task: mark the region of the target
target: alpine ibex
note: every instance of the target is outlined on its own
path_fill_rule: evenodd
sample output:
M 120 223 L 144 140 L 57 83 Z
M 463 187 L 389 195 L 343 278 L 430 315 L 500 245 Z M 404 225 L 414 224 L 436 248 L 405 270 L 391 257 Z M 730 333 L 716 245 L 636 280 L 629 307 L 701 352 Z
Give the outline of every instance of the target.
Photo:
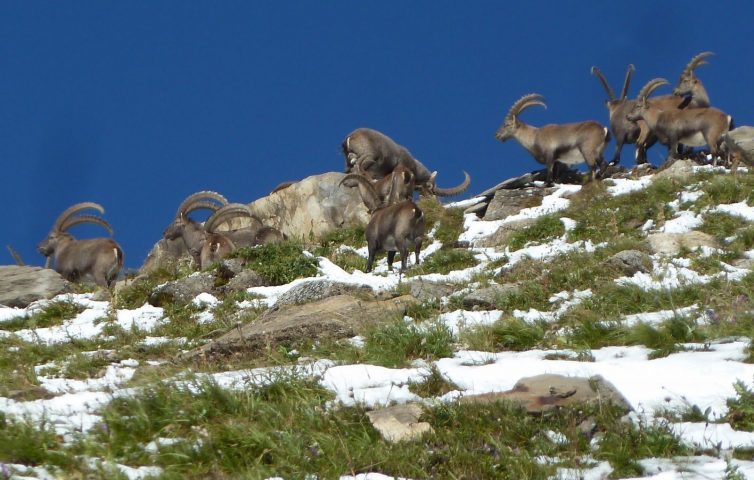
M 596 177 L 596 169 L 604 166 L 603 153 L 610 136 L 608 129 L 594 121 L 564 124 L 552 124 L 537 128 L 524 123 L 518 119 L 518 115 L 525 109 L 535 105 L 546 107 L 543 96 L 534 93 L 523 96 L 513 104 L 496 133 L 496 138 L 502 142 L 514 137 L 539 163 L 546 165 L 547 169 L 547 184 L 552 186 L 553 169 L 556 161 L 568 165 L 572 165 L 586 162 L 590 170 L 592 179 Z
M 396 252 L 400 252 L 401 258 L 401 274 L 406 270 L 410 248 L 414 251 L 416 264 L 419 265 L 419 257 L 424 236 L 424 216 L 420 208 L 410 199 L 387 205 L 381 205 L 377 192 L 372 184 L 366 177 L 357 175 L 353 179 L 360 184 L 360 192 L 363 200 L 372 214 L 365 230 L 365 236 L 367 241 L 368 253 L 366 272 L 371 272 L 376 254 L 381 251 L 387 251 L 387 260 L 388 270 L 392 272 L 392 265 Z
M 200 223 L 195 221 L 188 217 L 189 213 L 196 210 L 207 209 L 215 212 L 222 206 L 228 204 L 227 199 L 219 193 L 210 191 L 200 191 L 189 196 L 180 204 L 173 223 L 164 231 L 163 235 L 166 240 L 175 240 L 182 237 L 186 249 L 198 265 L 200 262 L 200 254 L 206 233 L 204 228 Z
M 416 185 L 421 192 L 441 196 L 451 196 L 463 193 L 468 187 L 470 183 L 470 176 L 464 171 L 465 180 L 454 188 L 441 188 L 436 186 L 435 179 L 437 172 L 431 172 L 420 162 L 414 158 L 406 148 L 398 144 L 385 134 L 369 128 L 358 128 L 349 134 L 342 143 L 342 151 L 346 161 L 345 173 L 361 173 L 368 176 L 373 180 L 378 180 L 390 174 L 399 164 L 405 167 L 414 174 Z
M 206 235 L 203 242 L 200 255 L 200 266 L 203 270 L 213 263 L 217 262 L 230 253 L 238 248 L 280 241 L 284 240 L 284 235 L 278 230 L 272 227 L 262 225 L 261 221 L 253 215 L 247 205 L 239 203 L 230 203 L 217 210 L 204 224 Z M 253 225 L 249 227 L 225 231 L 217 231 L 218 226 L 237 217 L 243 217 L 249 219 Z
M 640 126 L 635 122 L 629 121 L 626 117 L 628 113 L 632 110 L 635 100 L 626 98 L 631 76 L 634 70 L 634 66 L 629 64 L 620 97 L 616 98 L 614 93 L 601 71 L 595 65 L 591 69 L 591 73 L 597 76 L 608 96 L 608 100 L 605 103 L 609 113 L 610 129 L 616 142 L 616 149 L 610 164 L 617 165 L 620 161 L 620 156 L 622 148 L 624 144 L 635 144 L 640 134 Z M 637 164 L 646 163 L 646 151 L 642 145 L 637 145 L 636 152 L 636 160 Z
M 393 204 L 403 200 L 408 200 L 412 199 L 415 188 L 414 174 L 403 165 L 398 165 L 390 174 L 372 183 L 380 205 L 370 208 L 368 206 L 370 212 L 378 207 Z M 340 186 L 352 180 L 357 182 L 360 190 L 364 190 L 361 179 L 365 179 L 364 175 L 357 173 L 347 174 L 341 181 Z M 362 198 L 368 198 L 371 194 L 367 192 L 360 191 Z
M 634 108 L 626 117 L 630 120 L 644 120 L 653 134 L 657 136 L 658 140 L 669 148 L 669 158 L 675 158 L 679 144 L 691 146 L 699 146 L 708 145 L 711 153 L 716 162 L 720 154 L 720 146 L 731 125 L 731 117 L 723 112 L 713 107 L 674 109 L 662 110 L 647 100 L 648 95 L 658 87 L 669 84 L 666 79 L 658 78 L 649 81 L 640 91 Z
M 55 270 L 68 280 L 75 282 L 92 279 L 96 284 L 109 288 L 115 280 L 123 265 L 124 257 L 121 247 L 111 238 L 100 238 L 77 240 L 66 231 L 73 226 L 84 223 L 92 223 L 102 226 L 112 235 L 112 228 L 107 221 L 97 216 L 89 214 L 74 215 L 82 210 L 91 209 L 97 210 L 100 215 L 104 214 L 104 208 L 99 204 L 92 202 L 82 202 L 74 205 L 65 210 L 56 220 L 49 234 L 38 246 L 38 251 L 47 258 L 46 267 L 49 267 L 51 257 L 55 257 Z

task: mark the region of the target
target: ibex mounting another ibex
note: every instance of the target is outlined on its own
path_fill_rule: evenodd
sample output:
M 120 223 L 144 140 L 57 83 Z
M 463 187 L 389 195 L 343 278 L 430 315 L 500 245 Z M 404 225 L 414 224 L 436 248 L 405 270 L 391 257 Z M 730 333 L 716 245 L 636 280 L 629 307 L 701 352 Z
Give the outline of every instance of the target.
M 668 147 L 669 158 L 676 158 L 679 144 L 691 146 L 699 146 L 708 145 L 715 164 L 720 154 L 720 147 L 725 135 L 729 130 L 731 125 L 731 116 L 713 107 L 674 109 L 662 110 L 647 99 L 648 95 L 658 87 L 669 84 L 665 79 L 657 78 L 650 81 L 640 90 L 635 106 L 626 118 L 635 121 L 641 119 L 646 122 L 651 132 L 656 135 L 660 142 Z
M 219 193 L 211 191 L 200 191 L 189 196 L 180 204 L 173 223 L 164 231 L 163 235 L 166 240 L 175 240 L 182 237 L 186 249 L 198 265 L 200 264 L 200 256 L 202 247 L 206 233 L 204 228 L 200 223 L 195 221 L 188 217 L 188 214 L 195 210 L 206 209 L 215 212 L 221 207 L 228 204 L 227 199 Z
M 38 251 L 47 258 L 46 267 L 49 267 L 51 257 L 55 257 L 55 270 L 68 280 L 75 282 L 86 280 L 93 280 L 96 284 L 109 288 L 116 279 L 123 265 L 124 257 L 121 247 L 111 238 L 100 238 L 77 240 L 66 231 L 73 226 L 83 223 L 90 223 L 97 224 L 103 227 L 112 235 L 112 228 L 107 221 L 94 215 L 73 215 L 83 210 L 90 209 L 97 210 L 100 215 L 104 214 L 104 208 L 99 204 L 92 202 L 83 202 L 74 205 L 65 210 L 56 220 L 49 234 L 38 246 Z
M 417 188 L 423 193 L 441 196 L 449 196 L 458 195 L 464 192 L 470 184 L 470 176 L 464 171 L 465 180 L 454 188 L 443 188 L 437 187 L 435 178 L 438 172 L 431 172 L 404 147 L 398 144 L 385 134 L 369 128 L 358 128 L 349 134 L 342 143 L 342 151 L 346 161 L 345 173 L 361 173 L 369 177 L 373 180 L 378 180 L 390 174 L 398 165 L 402 165 L 413 173 Z
M 517 117 L 524 109 L 536 105 L 547 108 L 541 95 L 535 93 L 524 96 L 513 104 L 496 133 L 496 138 L 502 142 L 514 137 L 539 163 L 546 165 L 547 169 L 547 184 L 552 185 L 553 169 L 556 161 L 568 165 L 572 165 L 586 162 L 590 170 L 592 179 L 596 178 L 597 168 L 604 168 L 603 152 L 610 137 L 608 129 L 594 121 L 564 124 L 550 124 L 539 128 L 523 123 Z
M 401 258 L 401 274 L 406 270 L 410 250 L 414 251 L 417 266 L 420 261 L 419 257 L 424 236 L 424 216 L 420 208 L 411 199 L 385 205 L 381 204 L 377 192 L 372 184 L 366 177 L 359 175 L 354 175 L 353 179 L 360 184 L 360 193 L 372 216 L 365 229 L 365 236 L 367 241 L 368 253 L 366 272 L 371 272 L 376 254 L 381 251 L 387 251 L 387 260 L 388 270 L 392 272 L 392 265 L 396 252 L 400 252 Z

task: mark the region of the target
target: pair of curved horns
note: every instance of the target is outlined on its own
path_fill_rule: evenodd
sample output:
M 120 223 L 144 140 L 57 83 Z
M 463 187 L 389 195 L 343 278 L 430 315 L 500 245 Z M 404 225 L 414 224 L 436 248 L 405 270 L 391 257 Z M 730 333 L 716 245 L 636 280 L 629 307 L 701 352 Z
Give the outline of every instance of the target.
M 101 216 L 106 211 L 100 204 L 93 202 L 81 202 L 70 207 L 60 214 L 53 226 L 52 231 L 63 232 L 76 225 L 83 223 L 91 223 L 100 225 L 108 231 L 111 236 L 113 234 L 113 230 L 109 223 L 103 219 L 94 215 L 89 214 L 79 215 L 74 215 L 83 210 L 92 209 L 97 210 Z
M 176 218 L 187 215 L 189 213 L 195 210 L 206 209 L 217 211 L 220 207 L 228 204 L 228 200 L 222 195 L 213 191 L 201 191 L 193 194 L 186 198 L 180 205 L 176 214 Z
M 636 99 L 642 100 L 646 100 L 649 95 L 656 89 L 661 86 L 669 84 L 667 80 L 663 78 L 657 78 L 650 80 L 647 84 L 643 86 L 638 95 Z
M 615 94 L 602 73 L 596 66 L 591 66 L 591 74 L 597 76 L 608 96 L 610 101 L 614 101 L 616 99 Z M 626 73 L 623 86 L 621 93 L 620 100 L 625 100 L 630 82 L 631 77 L 635 69 L 634 64 L 629 64 Z
M 693 74 L 693 71 L 700 66 L 709 63 L 705 59 L 710 56 L 714 55 L 714 53 L 709 51 L 705 51 L 700 53 L 693 57 L 689 63 L 686 66 L 681 74 L 681 78 L 687 77 Z
M 536 93 L 532 93 L 523 96 L 513 104 L 506 116 L 506 120 L 511 120 L 518 116 L 523 110 L 534 105 L 538 105 L 546 108 L 546 104 L 544 102 L 544 97 L 541 95 Z
M 230 203 L 218 209 L 212 215 L 205 223 L 204 226 L 205 230 L 209 232 L 214 232 L 215 228 L 219 225 L 230 219 L 230 218 L 241 217 L 253 218 L 261 223 L 261 220 L 254 216 L 247 205 L 240 203 Z

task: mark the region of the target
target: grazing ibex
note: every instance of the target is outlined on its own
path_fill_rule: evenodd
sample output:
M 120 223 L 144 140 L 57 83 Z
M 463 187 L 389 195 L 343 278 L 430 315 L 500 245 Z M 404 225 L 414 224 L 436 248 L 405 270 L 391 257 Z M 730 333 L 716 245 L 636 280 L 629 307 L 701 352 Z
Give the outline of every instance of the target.
M 373 180 L 378 180 L 390 174 L 398 165 L 402 165 L 413 173 L 417 188 L 424 193 L 440 196 L 449 196 L 458 195 L 464 192 L 470 184 L 470 176 L 464 171 L 465 180 L 454 188 L 441 188 L 436 186 L 435 179 L 437 172 L 431 172 L 420 162 L 414 158 L 406 148 L 398 144 L 385 134 L 369 128 L 359 128 L 350 133 L 342 143 L 342 151 L 346 161 L 345 173 L 361 173 L 368 176 Z
M 414 251 L 416 264 L 419 265 L 419 257 L 424 236 L 424 216 L 420 208 L 411 200 L 405 200 L 386 205 L 381 205 L 377 192 L 371 182 L 365 176 L 355 175 L 353 179 L 360 184 L 360 193 L 372 216 L 365 230 L 368 249 L 368 256 L 366 272 L 371 272 L 376 254 L 381 251 L 387 251 L 387 260 L 388 270 L 392 272 L 392 265 L 396 252 L 400 252 L 401 258 L 401 274 L 406 270 L 410 248 Z
M 378 198 L 380 206 L 389 205 L 400 201 L 412 199 L 415 188 L 414 174 L 403 165 L 398 165 L 390 174 L 373 183 L 373 186 Z M 362 174 L 356 173 L 347 174 L 341 181 L 340 186 L 352 180 L 357 182 L 360 190 L 364 190 L 361 179 L 365 178 Z M 360 191 L 362 198 L 369 197 L 370 193 Z M 370 213 L 374 208 L 369 209 Z
M 222 206 L 228 203 L 227 199 L 219 193 L 210 191 L 200 191 L 189 196 L 180 204 L 173 223 L 165 230 L 163 235 L 166 240 L 175 240 L 182 237 L 186 249 L 198 265 L 200 262 L 200 255 L 204 239 L 206 235 L 204 227 L 200 223 L 195 221 L 188 217 L 189 213 L 196 210 L 207 209 L 215 212 Z
M 547 169 L 547 184 L 552 185 L 553 169 L 556 161 L 568 165 L 572 165 L 586 162 L 591 172 L 591 178 L 595 180 L 597 167 L 604 167 L 603 155 L 606 144 L 610 137 L 608 129 L 594 121 L 564 124 L 550 124 L 539 128 L 523 123 L 517 117 L 524 109 L 536 105 L 547 108 L 541 95 L 534 93 L 523 96 L 513 104 L 496 133 L 496 138 L 502 142 L 514 137 L 539 163 L 546 165 Z
M 679 144 L 691 146 L 699 146 L 708 145 L 715 163 L 720 154 L 720 147 L 725 134 L 729 131 L 731 123 L 731 117 L 718 109 L 710 107 L 661 110 L 648 100 L 648 95 L 658 87 L 670 84 L 664 79 L 658 78 L 649 81 L 640 91 L 634 108 L 626 117 L 630 120 L 644 120 L 653 134 L 657 136 L 658 140 L 669 148 L 669 158 L 675 158 Z
M 206 235 L 203 242 L 200 255 L 200 266 L 203 270 L 238 248 L 280 241 L 284 240 L 284 235 L 278 230 L 272 227 L 262 225 L 261 221 L 253 215 L 247 205 L 238 203 L 230 203 L 217 210 L 204 224 Z M 218 226 L 236 217 L 245 217 L 253 224 L 249 227 L 225 231 L 217 231 Z
M 112 285 L 123 265 L 124 257 L 121 247 L 111 238 L 100 238 L 77 240 L 66 231 L 76 224 L 89 223 L 97 224 L 103 227 L 112 235 L 112 229 L 108 222 L 97 216 L 89 214 L 74 215 L 82 210 L 91 209 L 97 210 L 100 215 L 104 214 L 104 208 L 99 204 L 92 202 L 83 202 L 74 205 L 65 210 L 56 220 L 49 234 L 38 246 L 38 251 L 47 258 L 46 267 L 49 267 L 50 258 L 54 256 L 55 260 L 55 270 L 68 280 L 75 282 L 86 280 L 92 280 L 97 284 L 108 288 Z

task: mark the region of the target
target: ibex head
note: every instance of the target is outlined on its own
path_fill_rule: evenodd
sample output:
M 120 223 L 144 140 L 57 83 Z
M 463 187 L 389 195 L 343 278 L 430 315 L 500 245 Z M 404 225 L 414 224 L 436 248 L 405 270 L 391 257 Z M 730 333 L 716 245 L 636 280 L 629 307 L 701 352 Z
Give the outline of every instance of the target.
M 502 142 L 514 137 L 519 126 L 518 115 L 526 108 L 536 105 L 546 108 L 546 104 L 544 102 L 544 97 L 539 94 L 533 93 L 524 96 L 514 103 L 508 112 L 503 122 L 496 132 L 496 138 Z
M 50 258 L 55 252 L 61 242 L 74 239 L 67 231 L 72 226 L 83 223 L 91 223 L 100 225 L 106 229 L 111 236 L 113 232 L 112 228 L 107 221 L 97 216 L 88 214 L 80 215 L 74 215 L 82 210 L 93 209 L 98 211 L 100 215 L 104 214 L 104 208 L 99 204 L 92 202 L 82 202 L 74 205 L 65 210 L 56 220 L 49 234 L 43 241 L 39 243 L 37 249 L 44 256 L 49 258 L 46 266 L 49 266 Z
M 679 96 L 693 95 L 696 89 L 700 87 L 701 81 L 694 75 L 694 70 L 700 66 L 708 63 L 705 59 L 710 56 L 714 55 L 714 53 L 707 51 L 694 56 L 684 69 L 680 76 L 678 84 L 673 91 L 673 94 Z
M 182 236 L 185 226 L 192 221 L 188 216 L 189 213 L 196 210 L 205 209 L 216 211 L 222 206 L 228 203 L 227 199 L 219 193 L 211 191 L 200 191 L 189 196 L 181 203 L 178 209 L 174 220 L 165 230 L 163 234 L 164 238 L 174 240 Z
M 634 121 L 641 119 L 644 112 L 647 110 L 648 106 L 647 98 L 652 92 L 661 86 L 670 84 L 667 80 L 662 78 L 656 78 L 649 81 L 647 84 L 643 86 L 638 95 L 636 103 L 631 111 L 627 116 L 627 120 Z

